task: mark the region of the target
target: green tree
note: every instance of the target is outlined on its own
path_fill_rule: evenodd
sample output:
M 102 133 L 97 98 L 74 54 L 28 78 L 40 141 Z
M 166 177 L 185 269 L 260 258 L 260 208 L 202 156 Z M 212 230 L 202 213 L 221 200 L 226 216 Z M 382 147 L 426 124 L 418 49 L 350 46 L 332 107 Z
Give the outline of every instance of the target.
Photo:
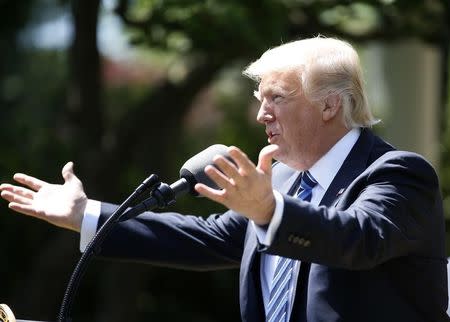
M 101 76 L 102 66 L 97 44 L 97 26 L 101 1 L 74 0 L 57 2 L 37 0 L 21 2 L 0 2 L 0 47 L 2 54 L 0 73 L 1 134 L 6 142 L 0 163 L 0 178 L 8 181 L 12 171 L 25 170 L 52 181 L 59 180 L 58 170 L 67 159 L 74 159 L 88 194 L 93 198 L 119 201 L 151 171 L 170 181 L 184 158 L 209 144 L 218 141 L 243 147 L 254 159 L 263 141 L 248 116 L 248 107 L 253 84 L 238 75 L 241 69 L 268 48 L 291 40 L 320 34 L 340 37 L 359 43 L 375 40 L 393 41 L 405 37 L 417 37 L 442 48 L 444 66 L 443 79 L 448 80 L 448 62 L 450 6 L 447 0 L 423 1 L 399 0 L 373 1 L 229 0 L 225 1 L 171 0 L 118 0 L 115 12 L 127 27 L 127 32 L 133 45 L 151 54 L 155 64 L 164 64 L 163 76 L 147 87 L 106 88 Z M 237 272 L 194 273 L 161 269 L 141 265 L 95 261 L 89 269 L 76 300 L 75 321 L 146 321 L 150 320 L 231 321 L 239 320 Z M 0 276 L 8 276 L 0 288 L 0 300 L 11 304 L 20 317 L 53 321 L 57 313 L 65 285 L 77 258 L 78 236 L 20 216 L 11 216 L 5 207 L 0 210 L 0 244 L 8 263 L 0 268 Z M 51 6 L 70 5 L 74 30 L 73 41 L 68 52 L 53 52 L 21 48 L 18 42 L 20 31 L 30 18 L 30 13 L 43 3 Z M 214 104 L 221 111 L 220 126 L 187 131 L 186 118 L 196 101 L 207 91 L 212 91 Z M 209 202 L 185 198 L 178 203 L 177 210 L 204 214 L 221 208 Z M 444 196 L 450 195 L 448 169 L 443 167 Z M 442 98 L 447 98 L 447 85 L 443 85 Z M 449 158 L 446 148 L 443 160 Z

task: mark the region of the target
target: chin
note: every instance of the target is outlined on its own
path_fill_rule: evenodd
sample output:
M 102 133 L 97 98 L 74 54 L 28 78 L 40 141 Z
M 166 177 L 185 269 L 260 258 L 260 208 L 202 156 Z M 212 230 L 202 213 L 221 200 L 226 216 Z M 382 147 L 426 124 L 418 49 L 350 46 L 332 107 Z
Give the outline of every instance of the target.
M 282 152 L 284 151 L 278 151 L 275 155 L 274 153 L 273 159 L 282 163 L 288 164 L 289 160 L 289 159 L 285 153 Z
M 289 157 L 288 153 L 283 153 L 283 151 L 279 151 L 274 157 L 274 159 L 296 170 L 303 171 L 306 169 L 304 162 L 295 158 Z

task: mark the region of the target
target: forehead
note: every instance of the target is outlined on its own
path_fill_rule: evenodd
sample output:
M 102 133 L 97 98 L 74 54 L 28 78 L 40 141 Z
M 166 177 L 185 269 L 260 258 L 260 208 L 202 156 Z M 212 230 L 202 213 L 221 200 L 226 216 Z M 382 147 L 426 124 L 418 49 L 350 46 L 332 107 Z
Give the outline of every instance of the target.
M 273 90 L 292 91 L 297 89 L 301 87 L 300 76 L 300 72 L 291 70 L 287 70 L 285 71 L 276 71 L 270 72 L 262 76 L 261 80 L 259 84 L 259 90 L 260 92 L 264 91 Z

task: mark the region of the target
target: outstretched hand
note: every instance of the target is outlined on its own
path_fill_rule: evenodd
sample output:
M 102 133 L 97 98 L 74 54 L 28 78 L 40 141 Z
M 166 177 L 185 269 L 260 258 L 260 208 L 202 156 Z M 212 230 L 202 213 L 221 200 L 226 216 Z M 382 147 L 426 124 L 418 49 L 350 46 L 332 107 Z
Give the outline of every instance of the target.
M 278 150 L 278 146 L 274 145 L 270 145 L 263 148 L 259 155 L 258 165 L 256 165 L 248 158 L 246 154 L 236 147 L 229 147 L 228 151 L 235 164 L 234 164 L 221 155 L 214 158 L 214 163 L 221 171 L 213 166 L 208 166 L 204 169 L 207 174 L 222 190 L 213 189 L 203 184 L 198 184 L 194 187 L 198 193 L 231 209 L 243 215 L 252 220 L 259 225 L 264 225 L 270 222 L 275 209 L 275 198 L 273 192 L 271 180 L 272 174 L 272 159 L 274 155 Z
M 0 184 L 1 197 L 9 202 L 9 208 L 17 212 L 47 221 L 54 225 L 80 232 L 82 219 L 87 202 L 87 197 L 84 191 L 82 183 L 76 176 L 73 171 L 73 163 L 69 162 L 62 168 L 62 175 L 64 179 L 64 184 L 51 184 L 31 176 L 20 173 L 15 174 L 13 179 L 24 186 L 18 186 L 10 184 Z

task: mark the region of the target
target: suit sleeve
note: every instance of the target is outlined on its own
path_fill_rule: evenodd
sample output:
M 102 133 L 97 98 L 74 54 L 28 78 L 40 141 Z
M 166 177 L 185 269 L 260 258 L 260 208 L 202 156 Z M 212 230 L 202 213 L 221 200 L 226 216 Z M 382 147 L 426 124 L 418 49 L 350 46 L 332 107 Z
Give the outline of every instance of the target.
M 261 250 L 270 253 L 339 268 L 354 269 L 368 269 L 397 257 L 412 255 L 434 258 L 444 258 L 445 252 L 441 242 L 444 238 L 444 229 L 442 203 L 437 177 L 432 167 L 422 158 L 414 153 L 397 152 L 389 153 L 376 161 L 349 186 L 336 207 L 313 206 L 295 198 L 284 196 L 285 202 L 283 217 L 272 244 L 266 247 L 262 246 Z
M 99 256 L 120 260 L 142 262 L 160 266 L 202 271 L 207 270 L 231 268 L 239 267 L 247 225 L 247 219 L 231 211 L 221 214 L 212 215 L 207 218 L 192 216 L 186 216 L 175 213 L 159 213 L 147 212 L 133 219 L 117 224 L 102 246 Z M 98 224 L 102 224 L 115 209 L 114 205 L 102 203 L 102 213 Z

